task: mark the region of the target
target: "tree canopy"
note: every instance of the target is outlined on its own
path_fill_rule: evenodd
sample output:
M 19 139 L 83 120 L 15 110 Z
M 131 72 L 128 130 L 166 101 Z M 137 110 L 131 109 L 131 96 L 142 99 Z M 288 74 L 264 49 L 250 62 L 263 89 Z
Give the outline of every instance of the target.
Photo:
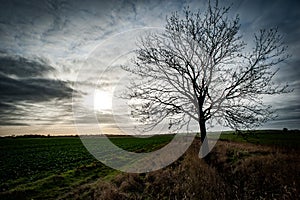
M 130 65 L 122 66 L 125 70 L 135 75 L 136 79 L 132 81 L 126 98 L 135 99 L 138 103 L 131 105 L 138 120 L 148 125 L 148 129 L 155 127 L 165 119 L 169 119 L 169 129 L 178 130 L 193 120 L 198 122 L 200 129 L 202 142 L 205 139 L 207 123 L 217 122 L 225 126 L 235 129 L 250 129 L 259 125 L 274 117 L 274 113 L 270 105 L 266 105 L 262 99 L 264 95 L 273 95 L 288 92 L 287 85 L 280 85 L 273 82 L 273 78 L 278 71 L 278 65 L 289 57 L 282 37 L 278 32 L 277 28 L 259 30 L 254 36 L 253 41 L 244 41 L 240 31 L 239 15 L 233 18 L 229 16 L 230 7 L 220 7 L 217 2 L 213 6 L 210 2 L 205 12 L 193 12 L 188 8 L 184 9 L 183 16 L 176 12 L 167 17 L 165 29 L 162 33 L 150 33 L 138 40 L 138 48 L 135 52 L 136 56 Z

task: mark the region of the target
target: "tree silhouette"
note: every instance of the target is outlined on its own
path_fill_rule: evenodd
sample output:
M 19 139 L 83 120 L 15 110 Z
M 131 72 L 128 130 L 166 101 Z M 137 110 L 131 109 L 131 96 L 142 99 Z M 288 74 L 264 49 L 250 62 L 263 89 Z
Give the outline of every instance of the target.
M 135 75 L 136 80 L 131 82 L 127 98 L 135 99 L 137 103 L 131 105 L 133 109 L 133 115 L 138 116 L 138 120 L 148 125 L 148 129 L 152 129 L 168 117 L 170 121 L 169 128 L 178 130 L 193 120 L 198 122 L 200 129 L 202 143 L 206 136 L 206 126 L 213 121 L 217 121 L 225 126 L 238 130 L 255 128 L 275 116 L 270 105 L 265 105 L 262 99 L 264 95 L 270 95 L 288 92 L 287 85 L 281 86 L 271 81 L 277 72 L 276 66 L 288 58 L 282 38 L 276 29 L 262 30 L 255 34 L 253 43 L 247 44 L 239 33 L 240 25 L 238 16 L 231 18 L 228 14 L 230 7 L 220 7 L 216 1 L 215 5 L 209 4 L 207 10 L 203 13 L 199 12 L 191 12 L 188 8 L 184 10 L 183 18 L 176 12 L 167 18 L 167 22 L 163 33 L 151 33 L 139 39 L 135 57 L 130 65 L 122 66 L 125 70 Z

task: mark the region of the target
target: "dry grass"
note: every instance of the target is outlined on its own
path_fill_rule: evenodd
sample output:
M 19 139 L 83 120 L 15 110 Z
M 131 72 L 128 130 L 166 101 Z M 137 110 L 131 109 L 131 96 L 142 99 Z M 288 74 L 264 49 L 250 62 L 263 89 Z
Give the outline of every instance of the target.
M 212 155 L 217 155 L 215 159 L 212 159 L 210 165 L 218 168 L 218 174 L 222 176 L 223 181 L 228 185 L 226 194 L 226 198 L 239 199 L 298 199 L 300 198 L 299 194 L 300 162 L 297 151 L 268 147 L 269 146 L 262 146 L 240 143 L 221 142 L 215 149 Z
M 300 168 L 299 151 L 289 151 L 286 149 L 281 149 L 244 143 L 224 142 L 220 141 L 208 157 L 204 160 L 198 159 L 199 141 L 195 141 L 183 157 L 171 165 L 163 169 L 145 174 L 130 174 L 122 173 L 116 176 L 113 180 L 109 181 L 98 180 L 97 182 L 89 185 L 84 185 L 71 191 L 64 199 L 300 199 L 299 192 Z

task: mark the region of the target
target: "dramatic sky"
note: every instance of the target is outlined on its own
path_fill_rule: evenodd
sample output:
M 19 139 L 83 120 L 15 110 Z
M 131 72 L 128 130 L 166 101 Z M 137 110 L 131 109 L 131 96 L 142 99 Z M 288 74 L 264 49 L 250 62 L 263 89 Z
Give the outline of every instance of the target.
M 101 77 L 101 73 L 112 60 L 131 50 L 129 47 L 138 35 L 142 33 L 143 28 L 158 29 L 164 27 L 166 15 L 174 11 L 179 11 L 188 6 L 192 9 L 205 10 L 207 1 L 155 1 L 112 1 L 93 0 L 89 1 L 76 0 L 72 1 L 54 0 L 1 0 L 0 15 L 0 135 L 36 133 L 51 134 L 76 133 L 73 124 L 72 97 L 83 102 L 82 109 L 90 109 L 91 92 L 95 87 L 95 80 L 101 79 L 101 85 L 95 96 L 100 103 L 94 105 L 95 109 L 99 111 L 99 118 L 108 131 L 113 128 L 111 115 L 103 111 L 111 106 L 110 98 L 109 85 L 112 85 L 118 72 L 107 73 L 105 77 Z M 245 0 L 243 1 L 220 1 L 221 4 L 232 5 L 231 15 L 239 14 L 241 21 L 241 33 L 245 36 L 245 40 L 250 40 L 254 32 L 262 28 L 267 28 L 277 26 L 289 48 L 289 52 L 292 56 L 289 60 L 281 64 L 276 80 L 284 83 L 288 82 L 294 92 L 287 94 L 266 99 L 277 111 L 278 117 L 261 128 L 299 128 L 300 114 L 299 96 L 300 88 L 299 78 L 300 74 L 300 5 L 299 1 L 283 0 Z M 78 116 L 77 123 L 88 124 L 92 122 L 89 118 Z M 80 87 L 75 85 L 80 83 Z

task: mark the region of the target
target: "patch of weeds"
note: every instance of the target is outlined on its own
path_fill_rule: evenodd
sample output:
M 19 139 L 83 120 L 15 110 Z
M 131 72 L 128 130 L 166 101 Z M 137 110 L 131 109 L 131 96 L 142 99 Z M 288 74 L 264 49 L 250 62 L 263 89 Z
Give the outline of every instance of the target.
M 226 154 L 227 158 L 227 162 L 229 162 L 233 164 L 236 163 L 242 159 L 243 159 L 250 156 L 251 154 L 247 151 L 243 151 L 236 149 L 227 149 Z

